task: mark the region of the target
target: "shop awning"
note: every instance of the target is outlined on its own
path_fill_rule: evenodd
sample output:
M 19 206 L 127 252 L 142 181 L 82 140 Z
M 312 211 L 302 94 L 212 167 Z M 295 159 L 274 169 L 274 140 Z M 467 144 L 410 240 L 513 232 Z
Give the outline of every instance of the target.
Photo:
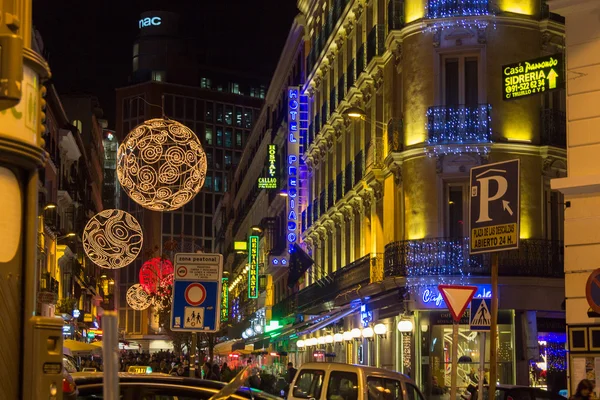
M 76 355 L 81 355 L 86 354 L 97 353 L 102 351 L 101 347 L 96 346 L 82 342 L 69 339 L 64 340 L 63 346 L 71 351 L 71 354 Z
M 239 340 L 230 340 L 225 342 L 219 343 L 215 345 L 213 350 L 215 355 L 227 355 L 231 353 L 232 353 L 234 344 L 235 344 L 239 342 L 243 342 Z
M 301 331 L 297 332 L 298 336 L 309 334 L 318 330 L 324 328 L 353 313 L 360 309 L 360 305 L 350 305 L 345 307 L 334 314 L 329 316 L 321 321 L 314 324 Z

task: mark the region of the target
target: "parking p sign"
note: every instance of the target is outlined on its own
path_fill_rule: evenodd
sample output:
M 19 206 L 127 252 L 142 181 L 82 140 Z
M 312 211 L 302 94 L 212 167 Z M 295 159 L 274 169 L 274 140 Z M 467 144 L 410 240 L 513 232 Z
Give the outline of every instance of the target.
M 208 332 L 215 332 L 219 330 L 220 315 L 222 271 L 223 259 L 222 254 L 178 253 L 175 257 L 175 267 L 171 316 L 171 331 Z

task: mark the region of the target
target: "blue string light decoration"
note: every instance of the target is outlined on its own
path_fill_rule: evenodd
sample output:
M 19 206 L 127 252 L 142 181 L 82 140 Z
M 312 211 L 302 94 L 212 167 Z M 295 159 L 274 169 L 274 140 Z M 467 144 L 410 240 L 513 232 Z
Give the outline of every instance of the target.
M 469 239 L 458 238 L 445 240 L 414 240 L 406 243 L 406 272 L 409 291 L 414 294 L 418 292 L 420 288 L 431 286 L 431 277 L 435 277 L 436 284 L 465 284 L 472 274 L 483 267 L 481 257 L 469 255 Z
M 566 371 L 567 365 L 567 359 L 566 354 L 565 343 L 558 343 L 548 342 L 545 346 L 545 352 L 547 357 L 546 361 L 547 365 L 547 370 L 550 372 Z
M 428 137 L 427 144 L 432 147 L 428 152 L 429 156 L 444 154 L 456 154 L 467 153 L 488 154 L 492 136 L 491 117 L 491 104 L 469 107 L 465 106 L 447 107 L 430 107 L 427 112 L 427 125 Z
M 425 26 L 425 30 L 430 32 L 440 29 L 455 27 L 485 29 L 488 27 L 491 21 L 495 30 L 496 26 L 495 21 L 495 12 L 492 11 L 489 5 L 489 0 L 429 0 L 426 9 L 426 14 L 429 21 L 424 21 Z

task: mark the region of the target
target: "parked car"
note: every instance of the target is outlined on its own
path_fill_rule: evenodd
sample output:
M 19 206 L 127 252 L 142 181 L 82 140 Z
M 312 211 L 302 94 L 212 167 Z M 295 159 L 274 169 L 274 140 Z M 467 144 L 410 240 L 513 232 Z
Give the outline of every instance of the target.
M 367 400 L 378 399 L 385 400 L 389 399 L 424 400 L 423 396 L 414 381 L 405 375 L 391 370 L 339 363 L 326 363 L 321 362 L 303 364 L 296 374 L 287 396 L 288 399 L 340 400 Z
M 119 373 L 119 381 L 120 399 L 124 400 L 157 399 L 208 399 L 222 390 L 228 384 L 221 382 L 151 373 L 143 374 Z M 74 377 L 79 393 L 78 400 L 103 399 L 103 373 L 99 373 L 81 375 Z M 257 390 L 244 387 L 240 387 L 228 398 L 235 399 L 280 400 L 280 398 Z
M 78 391 L 74 380 L 71 374 L 77 372 L 76 363 L 75 365 L 74 361 L 67 356 L 63 356 L 63 377 L 62 384 L 63 396 L 63 400 L 77 400 Z

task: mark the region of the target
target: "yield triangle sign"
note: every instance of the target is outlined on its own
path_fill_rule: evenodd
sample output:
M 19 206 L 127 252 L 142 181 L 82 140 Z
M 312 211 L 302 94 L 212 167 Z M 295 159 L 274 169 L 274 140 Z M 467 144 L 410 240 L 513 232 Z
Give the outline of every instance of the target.
M 443 285 L 438 285 L 438 289 L 445 301 L 448 308 L 452 314 L 453 318 L 456 322 L 459 322 L 477 289 L 477 287 L 473 286 Z

